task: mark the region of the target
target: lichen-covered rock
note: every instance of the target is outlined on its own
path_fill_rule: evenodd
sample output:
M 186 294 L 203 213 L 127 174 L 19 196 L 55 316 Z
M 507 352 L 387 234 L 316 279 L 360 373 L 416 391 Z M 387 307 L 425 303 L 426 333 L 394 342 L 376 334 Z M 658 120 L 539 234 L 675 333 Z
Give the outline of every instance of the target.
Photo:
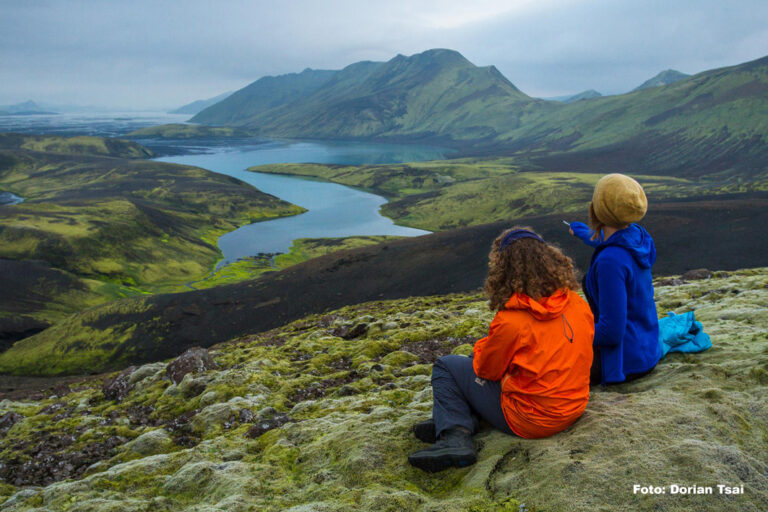
M 359 323 L 352 325 L 342 325 L 333 329 L 331 332 L 334 336 L 340 337 L 346 340 L 354 339 L 363 335 L 367 332 L 370 326 L 366 323 Z
M 249 397 L 235 397 L 226 402 L 215 403 L 206 407 L 191 419 L 191 426 L 194 431 L 201 433 L 210 432 L 222 427 L 227 428 L 232 427 L 235 423 L 239 423 L 240 412 L 244 409 L 258 408 L 261 404 L 261 397 L 247 396 Z
M 254 425 L 250 427 L 246 434 L 247 437 L 256 438 L 269 431 L 282 426 L 291 421 L 291 418 L 287 414 L 277 413 L 276 414 L 267 416 L 261 416 L 255 419 L 254 420 Z
M 190 373 L 197 373 L 217 368 L 216 364 L 207 349 L 199 347 L 192 347 L 168 364 L 166 372 L 168 377 L 176 384 L 179 384 L 186 375 Z
M 0 436 L 4 436 L 10 429 L 14 425 L 25 418 L 21 415 L 12 411 L 10 411 L 0 416 Z
M 136 366 L 131 366 L 114 376 L 105 380 L 102 388 L 103 396 L 109 400 L 121 401 L 126 397 L 133 387 L 130 377 L 136 369 Z
M 701 354 L 669 354 L 650 375 L 639 380 L 605 389 L 594 387 L 584 416 L 566 431 L 546 439 L 527 440 L 484 429 L 476 435 L 478 463 L 470 467 L 431 475 L 408 466 L 407 454 L 425 446 L 411 434 L 411 425 L 430 417 L 432 405 L 430 374 L 434 359 L 448 353 L 470 353 L 473 341 L 485 335 L 492 315 L 481 295 L 463 294 L 368 303 L 304 319 L 269 332 L 236 339 L 214 348 L 219 368 L 182 376 L 176 385 L 161 377 L 163 369 L 139 367 L 128 379 L 135 386 L 120 403 L 104 398 L 99 380 L 89 381 L 62 397 L 22 402 L 0 401 L 0 417 L 12 412 L 20 417 L 0 440 L 0 459 L 5 468 L 0 485 L 0 500 L 15 495 L 7 510 L 74 511 L 353 511 L 584 511 L 729 510 L 762 511 L 768 499 L 768 453 L 765 448 L 768 425 L 768 269 L 753 269 L 665 286 L 656 281 L 658 314 L 694 310 L 713 340 L 713 348 Z M 673 485 L 744 485 L 744 495 L 684 495 L 635 495 L 633 485 Z M 376 326 L 349 340 L 332 334 L 332 328 L 362 324 Z M 50 472 L 85 457 L 78 471 Z M 195 396 L 193 382 L 206 382 L 205 390 Z M 9 475 L 26 477 L 14 484 Z
M 697 269 L 690 270 L 684 273 L 680 278 L 685 281 L 697 280 L 708 279 L 712 277 L 712 273 L 709 269 L 701 268 Z
M 193 373 L 186 374 L 178 385 L 178 392 L 188 399 L 199 395 L 205 391 L 210 379 L 206 375 L 196 377 Z
M 168 432 L 163 429 L 156 429 L 144 433 L 126 445 L 126 448 L 140 455 L 146 456 L 165 452 L 169 451 L 172 447 L 173 442 Z
M 150 363 L 139 367 L 130 375 L 129 382 L 131 385 L 135 386 L 140 382 L 147 380 L 157 379 L 166 369 L 166 364 L 162 362 L 158 362 L 156 363 Z

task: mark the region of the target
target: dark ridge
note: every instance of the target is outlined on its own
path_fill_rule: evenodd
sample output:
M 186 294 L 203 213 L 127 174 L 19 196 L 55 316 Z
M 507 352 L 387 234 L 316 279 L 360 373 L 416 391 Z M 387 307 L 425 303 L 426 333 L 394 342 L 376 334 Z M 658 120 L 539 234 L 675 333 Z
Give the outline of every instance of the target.
M 146 299 L 147 308 L 144 312 L 104 314 L 89 325 L 100 330 L 111 328 L 120 333 L 134 327 L 131 340 L 119 349 L 108 369 L 170 358 L 195 345 L 208 346 L 250 333 L 265 331 L 305 316 L 368 301 L 478 290 L 482 286 L 487 270 L 487 255 L 492 239 L 511 224 L 529 225 L 573 257 L 579 268 L 586 269 L 592 251 L 569 234 L 562 222 L 563 215 L 551 215 L 470 227 L 333 254 L 303 263 L 280 272 L 268 274 L 257 280 L 192 292 L 158 295 Z M 656 240 L 658 260 L 654 268 L 655 275 L 679 274 L 691 269 L 704 267 L 725 270 L 768 265 L 768 231 L 757 228 L 768 224 L 768 192 L 652 204 L 649 214 L 643 223 Z M 565 215 L 567 220 L 579 220 L 573 215 Z
M 52 268 L 46 262 L 31 260 L 20 261 L 0 259 L 0 309 L 4 314 L 0 319 L 0 351 L 6 350 L 16 341 L 32 335 L 48 327 L 48 323 L 36 319 L 28 315 L 46 308 L 53 297 L 77 290 L 85 290 L 85 286 L 78 278 L 64 271 Z
M 731 175 L 753 176 L 764 170 L 768 149 L 759 134 L 746 139 L 731 139 L 731 133 L 725 128 L 708 138 L 691 143 L 681 134 L 661 134 L 651 130 L 621 142 L 592 150 L 586 150 L 540 156 L 531 153 L 530 162 L 537 167 L 553 171 L 586 172 L 615 172 L 618 168 L 625 172 L 693 178 L 715 174 L 726 171 Z

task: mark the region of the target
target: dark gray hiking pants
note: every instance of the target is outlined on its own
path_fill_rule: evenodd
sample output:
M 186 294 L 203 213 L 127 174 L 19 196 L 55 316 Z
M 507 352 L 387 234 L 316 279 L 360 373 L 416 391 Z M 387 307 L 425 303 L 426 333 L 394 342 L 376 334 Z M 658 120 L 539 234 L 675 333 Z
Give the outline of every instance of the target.
M 463 427 L 474 433 L 478 432 L 477 417 L 481 418 L 498 430 L 508 434 L 514 434 L 508 425 L 501 409 L 501 389 L 500 382 L 482 380 L 476 376 L 471 358 L 457 355 L 447 355 L 440 358 L 434 363 L 431 380 L 433 391 L 433 418 L 435 422 L 437 437 L 442 431 L 455 427 Z

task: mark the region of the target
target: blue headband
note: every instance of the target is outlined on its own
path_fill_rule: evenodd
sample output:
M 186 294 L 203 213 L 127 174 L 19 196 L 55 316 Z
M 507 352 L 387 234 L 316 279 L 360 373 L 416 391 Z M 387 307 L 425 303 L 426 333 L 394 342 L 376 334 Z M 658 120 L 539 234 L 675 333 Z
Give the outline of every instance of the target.
M 537 240 L 545 243 L 543 239 L 538 235 L 530 231 L 522 229 L 517 229 L 510 232 L 504 237 L 500 243 L 499 247 L 499 251 L 503 250 L 514 242 L 520 239 L 525 238 L 529 238 Z

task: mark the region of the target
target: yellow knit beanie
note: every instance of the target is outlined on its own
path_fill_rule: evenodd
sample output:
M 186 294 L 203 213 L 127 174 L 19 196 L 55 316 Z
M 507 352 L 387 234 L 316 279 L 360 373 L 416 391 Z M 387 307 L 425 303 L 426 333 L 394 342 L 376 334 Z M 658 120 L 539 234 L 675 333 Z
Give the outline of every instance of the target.
M 621 174 L 610 174 L 601 178 L 596 185 L 591 204 L 591 211 L 598 222 L 610 227 L 621 228 L 642 219 L 645 215 L 647 210 L 647 198 L 641 185 L 635 180 L 628 176 Z

